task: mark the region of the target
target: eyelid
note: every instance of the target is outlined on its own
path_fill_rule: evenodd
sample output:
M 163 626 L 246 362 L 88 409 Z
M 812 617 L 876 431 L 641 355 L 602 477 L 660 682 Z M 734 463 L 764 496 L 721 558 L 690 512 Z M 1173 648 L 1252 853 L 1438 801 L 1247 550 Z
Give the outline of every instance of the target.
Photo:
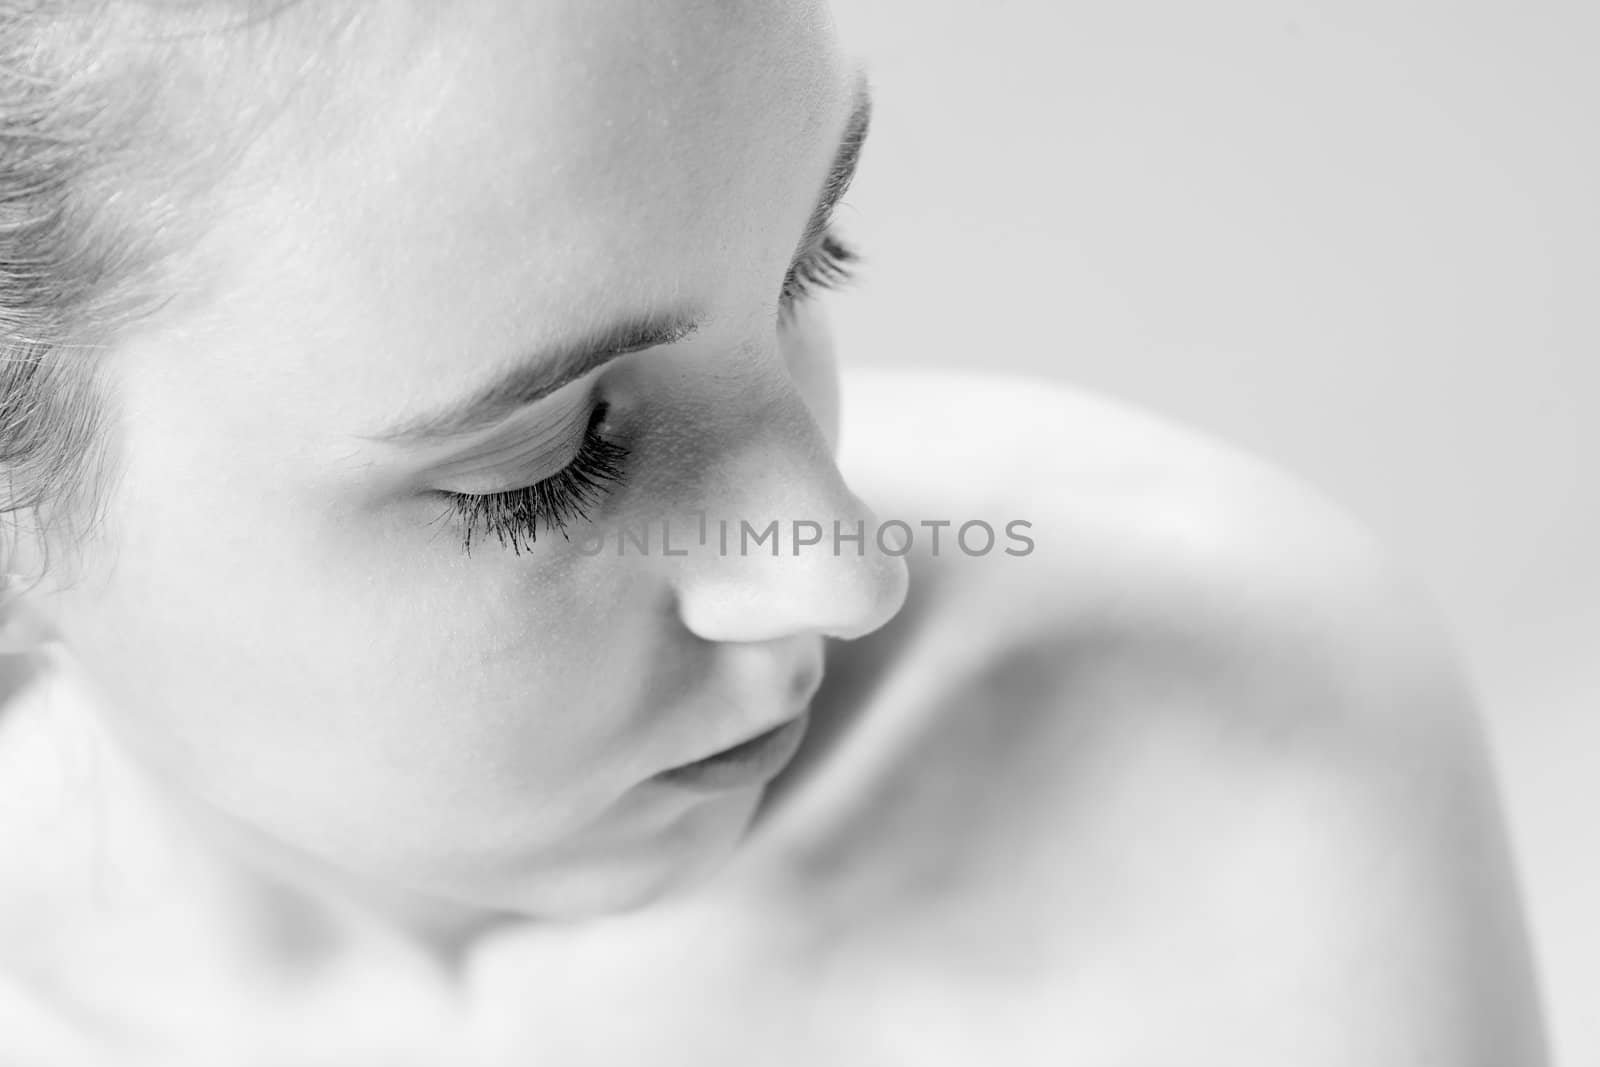
M 823 244 L 834 231 L 834 216 L 830 213 L 812 241 L 799 247 L 789 266 L 786 277 L 792 276 L 796 269 Z
M 537 419 L 518 419 L 504 425 L 478 447 L 430 467 L 426 478 L 435 490 L 475 495 L 492 494 L 552 477 L 573 460 L 583 443 L 594 405 L 588 392 L 576 395 L 554 418 L 547 412 Z

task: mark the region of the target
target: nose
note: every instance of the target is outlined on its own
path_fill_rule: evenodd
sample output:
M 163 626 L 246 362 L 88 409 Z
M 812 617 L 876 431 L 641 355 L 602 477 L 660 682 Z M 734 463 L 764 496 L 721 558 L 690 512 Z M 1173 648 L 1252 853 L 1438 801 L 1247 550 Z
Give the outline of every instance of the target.
M 720 458 L 714 482 L 730 488 L 698 516 L 690 550 L 680 559 L 672 580 L 682 623 L 703 640 L 725 642 L 767 641 L 804 632 L 851 640 L 880 628 L 900 610 L 907 594 L 908 571 L 892 529 L 883 535 L 876 515 L 846 484 L 820 431 L 809 417 L 777 413 L 762 422 L 763 430 Z

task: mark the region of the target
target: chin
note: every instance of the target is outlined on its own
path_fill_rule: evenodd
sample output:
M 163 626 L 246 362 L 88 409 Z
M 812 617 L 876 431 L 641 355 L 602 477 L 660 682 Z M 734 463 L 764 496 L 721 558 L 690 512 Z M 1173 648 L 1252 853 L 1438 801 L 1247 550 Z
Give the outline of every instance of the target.
M 705 801 L 665 826 L 636 837 L 586 846 L 573 856 L 545 862 L 506 894 L 498 894 L 493 906 L 532 918 L 575 920 L 636 911 L 689 892 L 714 879 L 742 844 L 761 795 L 756 788 Z

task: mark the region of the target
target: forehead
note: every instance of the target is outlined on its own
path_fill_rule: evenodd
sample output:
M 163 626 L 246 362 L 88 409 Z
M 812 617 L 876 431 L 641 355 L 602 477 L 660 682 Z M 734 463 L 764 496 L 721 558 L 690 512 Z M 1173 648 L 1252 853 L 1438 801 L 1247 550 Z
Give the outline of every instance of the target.
M 754 266 L 781 274 L 831 160 L 834 139 L 850 104 L 853 78 L 836 51 L 826 10 L 815 4 L 684 0 L 474 0 L 460 3 L 366 4 L 332 37 L 284 47 L 309 47 L 304 76 L 223 182 L 219 220 L 202 240 L 201 258 L 211 266 L 206 312 L 189 335 L 206 341 L 180 373 L 194 389 L 230 389 L 301 390 L 296 410 L 310 420 L 324 407 L 339 407 L 348 433 L 370 428 L 424 398 L 455 394 L 521 354 L 618 315 L 689 302 L 715 305 L 748 282 Z M 162 358 L 173 375 L 184 362 L 168 347 Z

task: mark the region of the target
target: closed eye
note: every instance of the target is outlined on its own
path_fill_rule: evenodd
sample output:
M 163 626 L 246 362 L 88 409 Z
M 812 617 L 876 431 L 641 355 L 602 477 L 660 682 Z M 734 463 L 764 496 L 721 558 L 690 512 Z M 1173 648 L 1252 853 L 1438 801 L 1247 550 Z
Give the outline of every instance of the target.
M 861 260 L 860 253 L 840 237 L 830 225 L 819 241 L 798 259 L 785 278 L 780 295 L 779 316 L 780 325 L 788 325 L 799 302 L 814 297 L 818 289 L 839 290 L 857 279 L 856 267 Z

